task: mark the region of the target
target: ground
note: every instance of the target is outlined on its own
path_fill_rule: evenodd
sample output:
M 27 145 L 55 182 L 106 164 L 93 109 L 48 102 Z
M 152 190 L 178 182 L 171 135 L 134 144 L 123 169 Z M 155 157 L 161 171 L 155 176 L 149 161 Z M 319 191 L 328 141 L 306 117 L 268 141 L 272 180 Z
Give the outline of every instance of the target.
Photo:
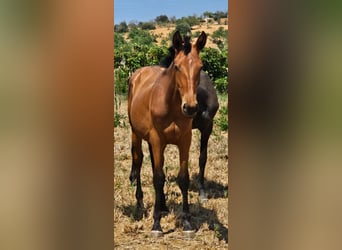
M 164 191 L 166 195 L 166 203 L 171 213 L 161 219 L 161 225 L 165 235 L 161 238 L 154 238 L 150 236 L 153 220 L 154 190 L 152 182 L 152 173 L 147 144 L 143 142 L 144 159 L 141 174 L 144 197 L 145 212 L 142 218 L 135 218 L 135 207 L 136 203 L 135 192 L 135 187 L 130 185 L 129 174 L 131 169 L 130 140 L 131 133 L 127 115 L 127 102 L 123 96 L 115 96 L 116 105 L 115 112 L 120 116 L 120 127 L 115 127 L 114 132 L 114 243 L 115 249 L 228 249 L 228 131 L 222 131 L 215 125 L 214 130 L 209 140 L 208 153 L 208 158 L 205 175 L 209 200 L 203 204 L 198 202 L 197 180 L 199 169 L 198 165 L 200 132 L 193 129 L 193 137 L 190 152 L 189 167 L 190 181 L 189 200 L 192 223 L 196 230 L 195 237 L 190 240 L 183 237 L 181 228 L 177 225 L 177 219 L 182 209 L 182 199 L 180 190 L 175 180 L 179 169 L 178 149 L 172 145 L 167 146 L 165 153 L 164 171 L 166 176 Z M 220 106 L 227 105 L 227 97 L 220 97 Z

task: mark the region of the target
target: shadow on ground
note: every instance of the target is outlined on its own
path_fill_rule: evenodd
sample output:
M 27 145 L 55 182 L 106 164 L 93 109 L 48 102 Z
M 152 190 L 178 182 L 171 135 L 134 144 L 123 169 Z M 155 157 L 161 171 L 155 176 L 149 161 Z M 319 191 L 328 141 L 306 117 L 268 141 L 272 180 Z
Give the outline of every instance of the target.
M 228 230 L 219 220 L 216 212 L 212 210 L 205 207 L 205 204 L 197 203 L 193 204 L 189 204 L 191 215 L 191 224 L 197 232 L 206 222 L 209 227 L 209 230 L 213 231 L 215 235 L 220 241 L 223 240 L 228 244 Z M 153 210 L 151 203 L 147 208 L 145 203 L 145 206 L 142 210 L 136 208 L 136 203 L 126 206 L 119 207 L 123 212 L 124 215 L 133 219 L 137 221 L 142 220 L 144 216 L 147 217 L 149 211 Z M 216 198 L 227 198 L 228 192 L 228 186 L 225 186 L 214 181 L 206 181 L 205 184 L 208 196 L 209 199 Z M 170 211 L 174 211 L 177 218 L 176 227 L 181 227 L 181 220 L 179 219 L 182 212 L 182 203 L 177 203 L 172 199 L 167 199 L 167 205 Z M 198 175 L 193 175 L 191 179 L 190 184 L 189 191 L 198 192 L 197 183 Z M 164 235 L 175 231 L 175 229 L 172 229 L 167 232 L 164 232 Z M 168 181 L 175 181 L 175 177 L 171 177 Z
M 205 179 L 204 183 L 209 200 L 211 198 L 227 198 L 228 196 L 228 187 L 227 185 L 223 185 L 214 181 Z M 198 187 L 199 179 L 199 174 L 193 174 L 190 180 L 189 191 L 197 192 L 199 191 Z

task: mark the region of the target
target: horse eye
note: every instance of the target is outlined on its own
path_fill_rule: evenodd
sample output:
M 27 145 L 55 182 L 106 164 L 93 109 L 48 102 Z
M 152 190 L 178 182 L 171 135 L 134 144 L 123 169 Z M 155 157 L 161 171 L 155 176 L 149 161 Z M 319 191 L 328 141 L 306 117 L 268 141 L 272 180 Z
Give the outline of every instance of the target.
M 175 68 L 178 72 L 179 70 L 179 66 L 177 65 L 175 65 Z

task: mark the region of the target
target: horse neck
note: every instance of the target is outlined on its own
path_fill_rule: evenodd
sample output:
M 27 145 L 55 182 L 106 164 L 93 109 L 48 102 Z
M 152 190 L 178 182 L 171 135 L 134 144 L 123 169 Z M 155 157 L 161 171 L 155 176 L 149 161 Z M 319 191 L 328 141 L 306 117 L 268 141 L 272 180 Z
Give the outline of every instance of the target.
M 165 72 L 165 73 L 162 85 L 164 89 L 165 97 L 164 95 L 165 101 L 174 103 L 179 102 L 181 102 L 179 91 L 178 91 L 175 77 L 175 73 L 174 64 L 172 63 L 169 67 Z
M 158 110 L 162 111 L 163 115 L 169 113 L 173 110 L 180 110 L 181 98 L 177 86 L 175 78 L 175 70 L 172 62 L 169 68 L 164 71 L 160 77 L 156 82 L 152 96 L 152 106 L 157 107 Z

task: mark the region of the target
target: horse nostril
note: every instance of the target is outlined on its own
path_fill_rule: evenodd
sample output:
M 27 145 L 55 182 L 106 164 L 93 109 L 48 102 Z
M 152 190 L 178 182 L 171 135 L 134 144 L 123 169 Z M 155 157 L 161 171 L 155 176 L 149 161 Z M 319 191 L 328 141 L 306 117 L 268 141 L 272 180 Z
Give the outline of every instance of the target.
M 198 106 L 196 103 L 194 106 L 190 106 L 190 105 L 186 103 L 184 104 L 183 104 L 182 108 L 184 113 L 190 116 L 193 116 L 198 110 Z
M 188 105 L 185 103 L 183 106 L 183 111 L 186 113 L 188 109 Z

